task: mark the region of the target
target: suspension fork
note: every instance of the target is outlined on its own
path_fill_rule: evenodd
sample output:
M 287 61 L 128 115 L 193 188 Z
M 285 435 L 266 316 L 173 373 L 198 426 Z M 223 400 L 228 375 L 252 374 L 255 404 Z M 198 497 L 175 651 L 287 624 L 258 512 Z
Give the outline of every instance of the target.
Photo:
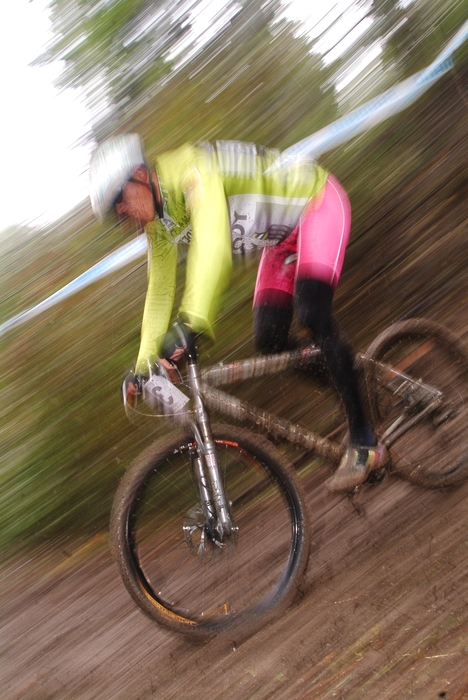
M 189 381 L 192 391 L 196 421 L 196 436 L 199 443 L 199 451 L 194 461 L 195 470 L 199 480 L 202 505 L 205 514 L 210 518 L 216 515 L 220 535 L 229 534 L 233 531 L 233 524 L 216 453 L 216 445 L 213 438 L 209 417 L 201 397 L 201 385 L 200 372 L 195 352 L 189 352 L 187 366 Z
M 215 523 L 217 519 L 216 506 L 212 497 L 209 479 L 207 476 L 204 461 L 202 455 L 202 441 L 198 431 L 194 425 L 192 425 L 196 439 L 196 445 L 189 446 L 189 454 L 193 473 L 197 483 L 199 492 L 202 510 L 205 518 L 208 523 Z

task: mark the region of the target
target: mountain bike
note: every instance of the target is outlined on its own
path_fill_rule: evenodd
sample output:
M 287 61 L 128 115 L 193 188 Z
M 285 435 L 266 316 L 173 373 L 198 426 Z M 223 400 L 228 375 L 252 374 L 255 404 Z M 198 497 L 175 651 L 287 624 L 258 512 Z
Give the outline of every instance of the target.
M 187 349 L 187 375 L 180 391 L 163 375 L 154 375 L 145 388 L 147 395 L 185 422 L 175 435 L 150 446 L 126 472 L 116 494 L 111 521 L 111 538 L 119 571 L 130 594 L 146 614 L 168 627 L 187 634 L 202 635 L 234 630 L 253 630 L 279 614 L 291 603 L 304 575 L 309 556 L 309 526 L 303 491 L 289 462 L 271 441 L 231 422 L 247 421 L 276 441 L 285 440 L 337 464 L 346 449 L 346 423 L 339 400 L 332 411 L 321 406 L 319 424 L 326 414 L 325 435 L 261 409 L 216 387 L 284 374 L 292 368 L 323 382 L 321 351 L 314 346 L 200 369 L 195 345 Z M 374 427 L 390 453 L 389 463 L 369 475 L 368 483 L 378 483 L 390 470 L 414 483 L 433 489 L 458 485 L 468 476 L 468 353 L 461 341 L 444 327 L 424 319 L 410 319 L 390 326 L 356 359 L 364 375 Z M 230 417 L 231 424 L 211 425 L 209 409 Z

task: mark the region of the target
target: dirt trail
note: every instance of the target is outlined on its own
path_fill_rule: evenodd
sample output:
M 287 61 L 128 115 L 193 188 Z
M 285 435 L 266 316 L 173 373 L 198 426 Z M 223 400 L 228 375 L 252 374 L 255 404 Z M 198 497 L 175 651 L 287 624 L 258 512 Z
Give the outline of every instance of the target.
M 2 577 L 2 653 L 0 659 L 1 697 L 7 700 L 46 700 L 56 698 L 142 700 L 148 698 L 227 698 L 231 699 L 354 698 L 446 698 L 453 700 L 468 697 L 468 595 L 465 584 L 468 574 L 468 525 L 465 502 L 468 484 L 450 492 L 429 492 L 390 477 L 377 487 L 366 489 L 353 500 L 327 494 L 321 472 L 305 482 L 314 525 L 312 551 L 304 594 L 281 619 L 249 638 L 192 643 L 158 627 L 135 608 L 118 579 L 103 536 L 58 564 L 41 558 L 9 566 Z

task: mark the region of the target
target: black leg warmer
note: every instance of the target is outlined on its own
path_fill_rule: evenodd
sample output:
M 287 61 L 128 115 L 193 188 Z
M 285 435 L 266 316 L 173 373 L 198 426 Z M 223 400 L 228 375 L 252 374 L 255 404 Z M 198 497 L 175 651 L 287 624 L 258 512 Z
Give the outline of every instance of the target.
M 264 305 L 254 308 L 254 340 L 256 349 L 264 354 L 279 352 L 287 349 L 288 341 L 288 336 L 293 314 L 293 308 L 282 308 L 271 305 Z
M 351 343 L 331 312 L 333 293 L 332 287 L 324 282 L 312 279 L 305 279 L 296 281 L 296 299 L 299 322 L 309 329 L 322 350 L 329 373 L 337 391 L 343 402 L 348 421 L 351 443 L 358 444 L 371 445 L 375 443 L 375 439 L 367 418 L 361 393 L 359 378 L 354 365 L 354 353 Z

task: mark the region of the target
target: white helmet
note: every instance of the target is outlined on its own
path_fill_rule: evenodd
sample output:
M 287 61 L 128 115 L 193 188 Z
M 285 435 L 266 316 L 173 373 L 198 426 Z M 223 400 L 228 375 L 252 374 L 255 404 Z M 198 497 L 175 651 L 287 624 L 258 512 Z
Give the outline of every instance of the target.
M 112 208 L 124 185 L 132 176 L 136 168 L 142 166 L 147 167 L 146 160 L 141 140 L 138 134 L 124 134 L 105 140 L 95 151 L 90 161 L 90 194 L 92 209 L 98 219 L 102 219 Z

